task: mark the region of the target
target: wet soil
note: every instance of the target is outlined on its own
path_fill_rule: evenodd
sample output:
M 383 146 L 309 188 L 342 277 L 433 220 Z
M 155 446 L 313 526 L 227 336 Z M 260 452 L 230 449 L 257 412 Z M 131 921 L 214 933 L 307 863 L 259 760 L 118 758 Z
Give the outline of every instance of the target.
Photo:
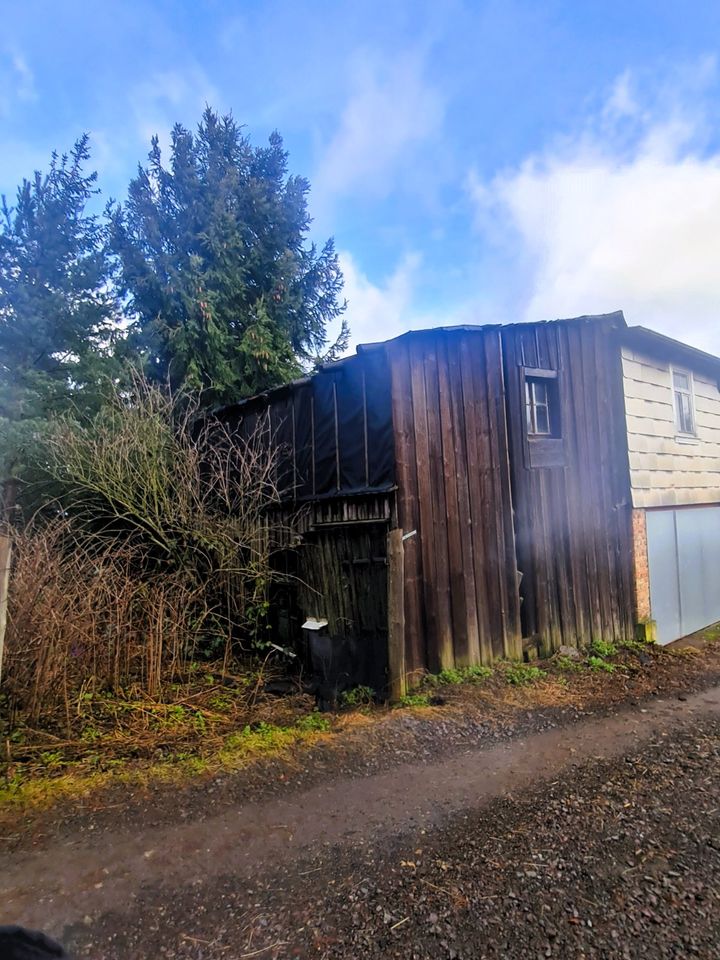
M 605 702 L 604 715 L 585 717 L 579 706 L 530 711 L 506 741 L 478 736 L 477 716 L 463 729 L 458 716 L 450 723 L 439 710 L 433 717 L 392 716 L 384 730 L 421 723 L 415 751 L 388 767 L 342 774 L 330 767 L 324 782 L 297 783 L 284 797 L 274 792 L 240 802 L 209 803 L 202 819 L 195 816 L 198 793 L 178 793 L 172 822 L 165 799 L 158 820 L 141 824 L 131 806 L 104 810 L 84 824 L 70 818 L 40 834 L 22 836 L 0 860 L 0 920 L 40 927 L 66 941 L 80 957 L 339 957 L 712 956 L 703 940 L 719 921 L 716 882 L 694 876 L 695 867 L 715 864 L 717 849 L 707 843 L 686 860 L 692 890 L 700 883 L 699 932 L 677 940 L 676 924 L 656 909 L 668 892 L 681 900 L 686 888 L 673 864 L 688 837 L 675 826 L 688 817 L 712 839 L 720 802 L 715 766 L 720 732 L 720 686 L 691 695 L 683 692 L 616 707 Z M 616 902 L 626 877 L 652 887 L 649 909 L 660 922 L 624 911 L 606 945 L 592 946 L 598 927 L 619 909 Z M 674 831 L 671 846 L 653 859 L 650 882 L 635 867 L 663 831 Z M 643 953 L 646 920 L 671 952 Z M 636 823 L 626 811 L 636 811 L 639 796 L 647 805 Z M 628 874 L 616 867 L 627 853 L 631 863 Z

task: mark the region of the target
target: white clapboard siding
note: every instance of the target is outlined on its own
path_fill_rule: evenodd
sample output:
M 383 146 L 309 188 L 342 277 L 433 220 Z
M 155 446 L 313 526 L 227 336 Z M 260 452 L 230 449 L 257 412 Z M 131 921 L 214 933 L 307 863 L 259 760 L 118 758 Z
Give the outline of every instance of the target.
M 707 503 L 720 503 L 720 394 L 717 383 L 706 375 L 693 371 L 695 413 L 697 436 L 694 440 L 677 436 L 669 366 L 660 361 L 623 347 L 622 356 L 624 389 L 630 472 L 633 502 L 635 507 L 655 507 Z

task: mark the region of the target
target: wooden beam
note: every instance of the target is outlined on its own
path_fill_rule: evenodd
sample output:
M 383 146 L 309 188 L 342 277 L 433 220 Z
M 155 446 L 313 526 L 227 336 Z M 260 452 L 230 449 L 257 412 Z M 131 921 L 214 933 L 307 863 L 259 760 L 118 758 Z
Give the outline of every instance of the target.
M 12 540 L 8 533 L 0 533 L 0 685 L 2 681 L 2 672 L 4 649 L 4 641 L 6 628 L 10 572 L 12 553 Z
M 403 531 L 400 527 L 389 531 L 387 542 L 388 570 L 388 659 L 390 700 L 398 700 L 406 694 L 405 643 L 404 588 L 404 554 Z
M 10 573 L 12 554 L 12 543 L 10 527 L 8 523 L 16 499 L 17 483 L 14 479 L 5 481 L 2 502 L 2 512 L 0 516 L 0 685 L 2 681 L 2 673 L 4 650 L 4 642 L 6 629 Z

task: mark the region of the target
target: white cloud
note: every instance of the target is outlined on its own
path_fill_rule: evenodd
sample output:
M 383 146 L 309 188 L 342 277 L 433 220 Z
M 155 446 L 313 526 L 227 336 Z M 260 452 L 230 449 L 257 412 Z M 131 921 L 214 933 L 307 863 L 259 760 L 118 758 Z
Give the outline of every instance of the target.
M 396 59 L 380 61 L 365 55 L 356 60 L 350 97 L 341 113 L 337 130 L 325 150 L 314 178 L 318 193 L 328 196 L 339 195 L 354 191 L 381 197 L 387 195 L 395 184 L 399 166 L 408 149 L 435 136 L 442 122 L 444 109 L 441 97 L 425 77 L 424 60 L 419 54 L 400 54 Z
M 19 51 L 11 51 L 0 57 L 0 116 L 9 117 L 17 104 L 31 102 L 37 98 L 34 75 L 25 58 Z
M 157 71 L 137 85 L 131 93 L 131 104 L 135 115 L 137 131 L 143 142 L 149 144 L 153 135 L 158 135 L 163 153 L 168 150 L 170 139 L 170 131 L 175 122 L 189 124 L 193 128 L 199 120 L 202 111 L 207 104 L 217 107 L 219 100 L 218 92 L 203 70 L 194 64 L 184 69 Z
M 348 303 L 346 317 L 352 334 L 348 352 L 353 352 L 358 344 L 385 341 L 411 330 L 426 329 L 435 327 L 490 322 L 494 320 L 487 312 L 487 305 L 474 296 L 451 304 L 444 302 L 439 308 L 423 301 L 423 262 L 420 253 L 410 252 L 402 257 L 389 275 L 378 283 L 373 283 L 361 268 L 352 254 L 346 251 L 339 251 L 339 259 L 345 280 L 343 294 Z
M 339 259 L 345 282 L 343 294 L 348 303 L 346 316 L 351 332 L 351 350 L 358 344 L 388 339 L 404 332 L 412 325 L 414 290 L 421 257 L 414 253 L 408 254 L 402 258 L 390 276 L 379 284 L 372 283 L 361 269 L 352 255 L 346 251 L 339 251 Z
M 676 84 L 672 95 L 645 107 L 628 73 L 617 82 L 603 111 L 586 129 L 483 184 L 473 175 L 468 182 L 482 228 L 506 248 L 513 242 L 516 273 L 527 275 L 527 287 L 519 293 L 520 318 L 535 320 L 623 309 L 629 323 L 646 325 L 720 354 L 720 150 L 706 148 L 706 118 L 696 96 L 685 102 Z

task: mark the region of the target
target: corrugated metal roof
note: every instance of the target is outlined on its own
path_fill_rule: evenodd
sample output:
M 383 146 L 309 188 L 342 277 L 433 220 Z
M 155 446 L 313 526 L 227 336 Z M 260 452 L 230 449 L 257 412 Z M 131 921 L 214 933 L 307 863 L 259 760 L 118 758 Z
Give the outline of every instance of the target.
M 326 372 L 331 372 L 350 362 L 363 353 L 384 348 L 389 344 L 409 338 L 426 336 L 431 334 L 467 332 L 486 332 L 492 330 L 523 327 L 530 328 L 553 323 L 578 323 L 613 319 L 625 328 L 626 322 L 622 311 L 616 311 L 606 314 L 588 315 L 572 318 L 563 318 L 547 321 L 529 321 L 525 322 L 451 325 L 410 330 L 387 340 L 357 345 L 355 354 L 321 365 L 317 371 L 264 392 L 222 407 L 215 412 L 219 414 L 242 408 L 248 404 L 279 396 L 284 392 L 307 384 L 313 377 Z

